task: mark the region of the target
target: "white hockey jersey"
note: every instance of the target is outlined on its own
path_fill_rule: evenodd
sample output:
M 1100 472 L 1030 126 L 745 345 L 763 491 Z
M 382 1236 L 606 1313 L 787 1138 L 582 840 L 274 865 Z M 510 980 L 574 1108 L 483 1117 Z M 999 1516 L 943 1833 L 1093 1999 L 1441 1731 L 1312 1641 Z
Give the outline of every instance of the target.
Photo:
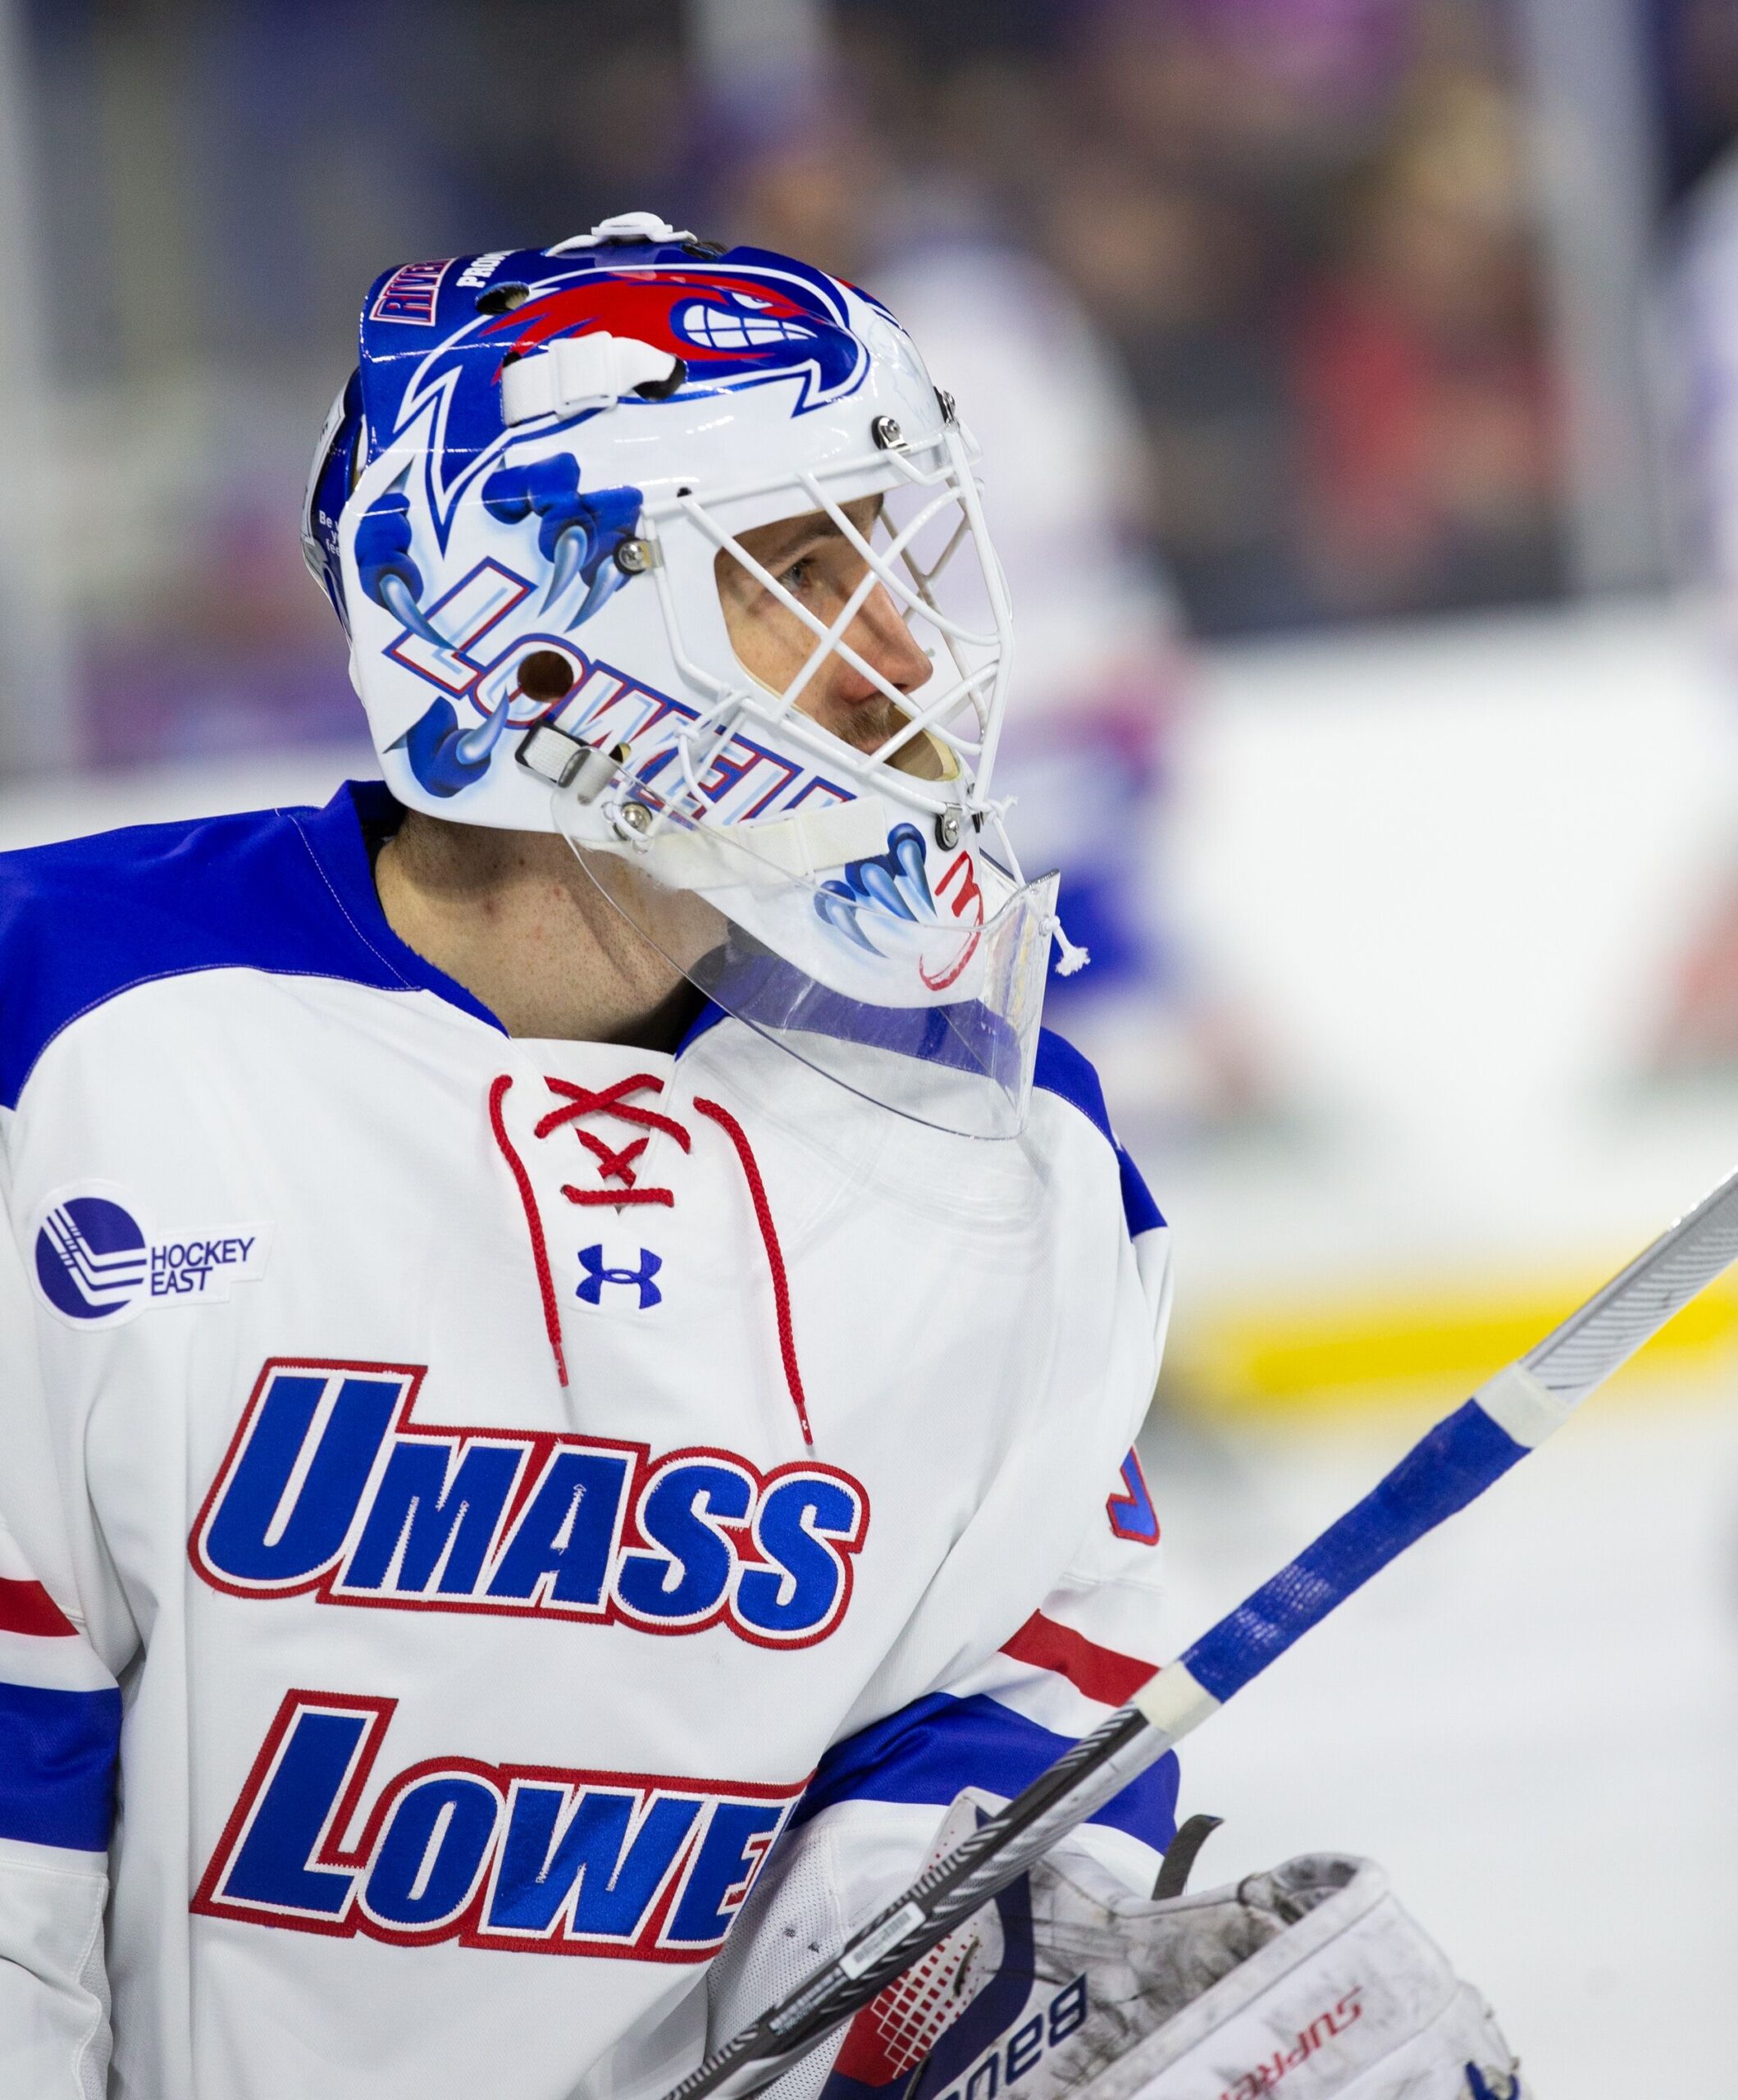
M 1166 1300 L 1163 1221 L 1111 1134 L 1090 1069 L 1047 1039 L 1026 1137 L 992 1144 L 942 1134 L 869 1106 L 713 1011 L 675 1053 L 519 1039 L 392 934 L 373 891 L 369 842 L 396 819 L 384 788 L 353 784 L 327 806 L 123 832 L 0 858 L 0 1123 L 10 1233 L 0 1237 L 0 2092 L 9 2100 L 563 2100 L 572 2090 L 655 2094 L 698 2059 L 707 1965 L 781 1830 L 831 1817 L 844 1906 L 917 1863 L 943 1806 L 966 1784 L 1010 1794 L 1120 1700 L 1151 1667 L 1157 1522 L 1130 1447 L 1152 1387 Z M 1096 1838 L 1136 1877 L 1170 1836 L 1176 1768 L 1166 1760 L 1102 1814 Z

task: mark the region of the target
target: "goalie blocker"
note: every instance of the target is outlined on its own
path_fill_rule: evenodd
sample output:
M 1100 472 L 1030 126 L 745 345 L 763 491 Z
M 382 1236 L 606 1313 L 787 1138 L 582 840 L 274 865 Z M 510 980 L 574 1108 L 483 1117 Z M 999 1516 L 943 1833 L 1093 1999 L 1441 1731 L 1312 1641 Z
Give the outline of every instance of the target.
M 1015 2087 L 1022 2100 L 1529 2100 L 1515 2061 L 1484 2002 L 1396 1900 L 1380 1866 L 1347 1855 L 1308 1854 L 1229 1887 L 1154 1901 L 1134 1896 L 1092 1856 L 1070 1846 L 1020 1877 L 769 2089 L 773 2100 L 1001 2100 Z M 714 2038 L 731 2035 L 832 1947 L 836 1933 L 807 1833 L 777 1855 L 713 1973 L 710 2025 Z M 969 1793 L 955 1803 L 935 1840 L 934 1857 L 952 1849 L 982 1812 Z

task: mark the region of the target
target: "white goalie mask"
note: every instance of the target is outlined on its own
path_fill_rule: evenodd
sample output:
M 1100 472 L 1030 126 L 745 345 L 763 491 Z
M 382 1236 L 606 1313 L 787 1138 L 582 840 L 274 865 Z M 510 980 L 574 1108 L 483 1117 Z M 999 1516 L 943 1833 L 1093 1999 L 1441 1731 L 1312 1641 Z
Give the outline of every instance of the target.
M 1006 589 L 983 526 L 969 437 L 895 318 L 869 295 L 796 260 L 748 248 L 723 253 L 641 213 L 555 247 L 406 266 L 378 280 L 363 310 L 359 369 L 335 405 L 313 463 L 304 523 L 307 557 L 349 630 L 353 671 L 389 787 L 405 806 L 458 821 L 563 834 L 611 901 L 716 1003 L 860 1093 L 946 1129 L 985 1137 L 1017 1132 L 1025 1115 L 1054 920 L 1054 880 L 1024 881 L 989 792 L 1010 658 Z M 850 586 L 824 619 L 752 558 L 743 536 L 819 513 L 849 554 Z M 719 579 L 734 562 L 813 639 L 778 690 L 746 669 L 732 641 Z M 824 728 L 810 709 L 841 664 L 884 706 L 879 746 L 868 751 Z M 884 591 L 928 664 L 901 688 L 848 637 Z

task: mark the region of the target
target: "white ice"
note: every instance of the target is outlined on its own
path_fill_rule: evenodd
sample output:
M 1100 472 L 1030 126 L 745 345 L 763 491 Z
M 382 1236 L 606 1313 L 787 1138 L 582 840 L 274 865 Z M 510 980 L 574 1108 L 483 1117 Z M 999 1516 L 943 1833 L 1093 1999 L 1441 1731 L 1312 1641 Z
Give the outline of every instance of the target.
M 1634 2100 L 1658 2093 L 1738 2093 L 1730 2037 L 1738 1906 L 1738 1396 L 1657 1390 L 1596 1396 L 1558 1436 L 1345 1605 L 1184 1746 L 1182 1810 L 1224 1815 L 1195 1872 L 1202 1888 L 1314 1848 L 1353 1850 L 1384 1863 L 1402 1899 L 1487 1997 L 1542 2100 Z M 1213 1438 L 1153 1427 L 1147 1446 L 1174 1590 L 1170 1633 L 1181 1646 L 1367 1488 L 1409 1440 L 1414 1426 L 1387 1419 Z

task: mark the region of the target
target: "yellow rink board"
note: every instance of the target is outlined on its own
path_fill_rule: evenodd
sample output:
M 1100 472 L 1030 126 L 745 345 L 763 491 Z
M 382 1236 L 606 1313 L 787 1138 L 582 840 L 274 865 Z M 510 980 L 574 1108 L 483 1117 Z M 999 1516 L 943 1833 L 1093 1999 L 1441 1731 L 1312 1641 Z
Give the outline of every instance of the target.
M 1161 1391 L 1180 1406 L 1209 1413 L 1244 1416 L 1302 1415 L 1380 1407 L 1408 1397 L 1469 1393 L 1486 1377 L 1540 1340 L 1586 1298 L 1594 1284 L 1585 1275 L 1552 1284 L 1464 1281 L 1452 1286 L 1393 1287 L 1362 1295 L 1321 1291 L 1306 1299 L 1280 1297 L 1178 1307 Z M 1729 1275 L 1686 1307 L 1612 1382 L 1615 1392 L 1661 1379 L 1738 1382 L 1738 1282 Z

